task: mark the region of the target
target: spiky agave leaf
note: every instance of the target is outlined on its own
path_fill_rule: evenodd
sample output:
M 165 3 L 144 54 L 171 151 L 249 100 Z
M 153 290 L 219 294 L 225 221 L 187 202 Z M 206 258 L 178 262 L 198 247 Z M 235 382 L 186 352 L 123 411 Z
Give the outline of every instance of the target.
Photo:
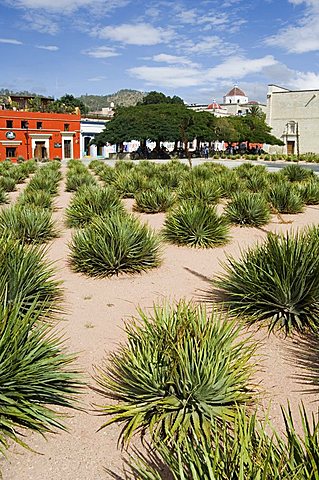
M 304 207 L 304 203 L 300 194 L 290 183 L 286 182 L 282 182 L 271 186 L 268 196 L 269 200 L 273 207 L 275 211 L 281 213 L 294 214 L 302 212 Z
M 24 191 L 18 198 L 17 204 L 21 206 L 30 206 L 42 208 L 47 209 L 52 209 L 52 197 L 49 191 L 41 190 L 31 190 L 33 189 Z
M 196 202 L 184 201 L 171 210 L 168 214 L 164 223 L 164 227 L 163 232 L 164 238 L 173 243 L 181 245 L 188 245 L 192 247 L 209 248 L 225 244 L 229 238 L 229 226 L 225 218 L 218 215 L 215 208 L 200 202 Z
M 81 384 L 79 374 L 73 363 L 75 356 L 65 352 L 63 337 L 48 324 L 41 321 L 41 309 L 37 301 L 26 311 L 19 302 L 8 306 L 5 301 L 0 303 L 0 367 L 1 371 L 0 380 L 1 399 L 0 432 L 0 450 L 3 454 L 13 441 L 25 446 L 25 429 L 43 434 L 66 429 L 61 419 L 61 414 L 56 407 L 65 407 L 72 408 L 76 407 L 75 397 L 80 391 Z
M 212 180 L 202 180 L 194 178 L 189 178 L 191 179 L 187 179 L 181 183 L 177 192 L 178 198 L 182 200 L 191 200 L 201 202 L 208 204 L 216 204 L 219 200 L 222 192 L 220 187 L 217 183 Z
M 132 274 L 139 273 L 158 266 L 160 262 L 159 240 L 155 233 L 146 225 L 141 224 L 137 218 L 117 211 L 105 217 L 96 217 L 89 226 L 82 230 L 78 231 L 73 235 L 70 247 L 71 253 L 70 258 L 71 264 L 74 270 L 91 276 L 100 277 L 104 277 L 126 273 Z
M 123 426 L 119 439 L 124 443 L 128 442 L 135 433 L 151 431 L 153 437 L 163 439 L 172 436 L 179 442 L 187 438 L 189 442 L 204 435 L 210 437 L 213 433 L 211 427 L 212 419 L 217 423 L 233 420 L 239 405 L 248 404 L 252 401 L 252 392 L 250 382 L 252 369 L 250 361 L 256 346 L 248 339 L 241 338 L 241 328 L 233 322 L 224 321 L 219 313 L 215 311 L 209 315 L 203 306 L 195 306 L 182 301 L 175 305 L 154 306 L 154 312 L 150 315 L 139 310 L 139 318 L 126 324 L 128 342 L 111 355 L 97 371 L 96 379 L 99 392 L 111 401 L 101 407 L 101 413 L 111 417 L 101 428 L 116 422 Z
M 62 291 L 60 287 L 61 282 L 56 280 L 53 266 L 46 261 L 45 256 L 46 250 L 37 246 L 24 246 L 14 239 L 6 237 L 0 237 L 0 304 L 4 304 L 7 299 L 7 305 L 14 305 L 20 301 L 20 311 L 25 313 L 35 301 L 41 306 L 41 310 L 45 316 L 51 316 L 61 312 L 60 303 L 63 297 Z
M 266 241 L 243 252 L 239 260 L 229 256 L 226 264 L 224 264 L 225 273 L 220 276 L 212 283 L 221 290 L 225 304 L 234 312 L 247 316 L 249 321 L 267 323 L 270 330 L 283 330 L 287 336 L 295 331 L 302 332 L 308 330 L 317 331 L 319 324 L 319 239 L 318 228 L 311 228 L 303 232 L 280 234 L 268 234 Z
M 70 171 L 67 176 L 66 183 L 66 191 L 69 192 L 73 192 L 84 186 L 90 186 L 97 185 L 97 183 L 93 176 L 88 172 L 79 173 L 77 172 Z
M 0 188 L 7 192 L 11 192 L 15 190 L 16 188 L 16 180 L 13 178 L 9 176 L 4 176 L 0 177 Z
M 244 409 L 239 409 L 231 426 L 224 421 L 218 429 L 212 424 L 212 430 L 216 430 L 211 440 L 203 436 L 197 439 L 179 444 L 175 442 L 159 442 L 154 445 L 150 445 L 145 456 L 134 449 L 135 455 L 130 457 L 126 463 L 130 466 L 131 475 L 127 475 L 125 479 L 166 480 L 168 472 L 174 480 L 184 480 L 188 479 L 197 480 L 236 480 L 240 479 L 251 480 L 261 479 L 266 480 L 299 480 L 299 469 L 290 469 L 287 465 L 289 458 L 289 452 L 281 438 L 274 431 L 268 420 L 258 421 L 256 414 L 247 414 Z
M 247 192 L 243 192 L 234 194 L 225 209 L 225 214 L 231 223 L 247 226 L 259 227 L 266 224 L 270 221 L 270 210 L 269 205 L 265 198 L 262 194 Z
M 76 193 L 72 199 L 70 205 L 66 210 L 66 222 L 68 227 L 83 227 L 92 222 L 93 218 L 97 216 L 102 216 L 115 210 L 124 212 L 124 207 L 115 189 L 110 187 L 106 188 L 102 188 L 97 185 L 82 186 Z
M 0 204 L 7 203 L 8 203 L 8 196 L 5 190 L 3 190 L 0 186 Z
M 291 182 L 298 182 L 303 181 L 309 179 L 314 176 L 314 172 L 312 170 L 304 168 L 299 165 L 293 164 L 291 164 L 282 169 L 280 173 L 285 177 Z
M 155 188 L 145 190 L 135 194 L 135 200 L 134 209 L 139 212 L 152 213 L 165 212 L 173 205 L 174 201 L 174 197 L 172 193 L 168 188 L 155 186 Z
M 318 205 L 319 203 L 319 182 L 316 178 L 311 180 L 303 183 L 300 183 L 297 187 L 298 191 L 306 205 Z
M 46 209 L 28 206 L 15 205 L 4 210 L 0 214 L 0 235 L 10 235 L 16 239 L 26 243 L 43 243 L 55 238 L 58 234 L 53 220 L 51 212 Z

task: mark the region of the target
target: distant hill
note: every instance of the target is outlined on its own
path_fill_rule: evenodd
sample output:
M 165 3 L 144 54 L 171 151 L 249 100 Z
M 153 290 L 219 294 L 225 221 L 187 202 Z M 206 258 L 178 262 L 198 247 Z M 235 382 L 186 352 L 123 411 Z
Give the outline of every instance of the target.
M 105 107 L 110 107 L 110 105 L 113 101 L 115 107 L 120 106 L 134 106 L 143 99 L 146 93 L 135 90 L 123 89 L 115 93 L 102 96 L 96 95 L 88 95 L 88 94 L 77 97 L 80 100 L 89 108 L 89 111 L 98 111 Z

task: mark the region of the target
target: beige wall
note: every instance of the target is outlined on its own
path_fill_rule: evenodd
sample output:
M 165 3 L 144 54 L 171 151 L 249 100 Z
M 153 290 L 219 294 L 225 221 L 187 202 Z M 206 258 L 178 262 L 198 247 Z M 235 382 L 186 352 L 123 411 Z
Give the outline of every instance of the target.
M 268 90 L 267 101 L 267 116 L 266 121 L 272 128 L 272 134 L 279 138 L 287 144 L 287 141 L 295 142 L 295 153 L 297 153 L 297 135 L 299 132 L 299 154 L 310 152 L 319 153 L 319 90 L 295 91 L 290 91 L 282 87 L 278 87 L 271 85 Z M 276 150 L 287 154 L 287 146 L 283 147 L 276 147 Z M 288 124 L 290 122 L 296 122 L 298 125 L 298 129 L 296 124 L 295 133 Z M 273 147 L 270 151 L 275 149 Z

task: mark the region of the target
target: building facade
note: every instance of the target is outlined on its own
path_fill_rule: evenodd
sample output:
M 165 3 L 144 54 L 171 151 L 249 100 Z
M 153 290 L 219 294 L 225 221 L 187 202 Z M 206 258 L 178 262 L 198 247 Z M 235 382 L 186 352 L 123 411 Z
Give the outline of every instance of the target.
M 22 111 L 6 110 L 0 110 L 0 162 L 8 158 L 15 160 L 20 156 L 25 159 L 36 158 L 40 160 L 56 158 L 64 159 L 75 158 L 80 158 L 80 115 Z
M 266 121 L 272 129 L 272 134 L 279 138 L 285 143 L 285 147 L 269 147 L 270 153 L 278 152 L 297 155 L 310 152 L 319 153 L 319 138 L 318 134 L 319 128 L 319 90 L 306 90 L 296 91 L 275 85 L 268 85 Z
M 80 146 L 81 150 L 81 157 L 102 158 L 106 158 L 109 152 L 107 146 L 98 147 L 94 144 L 90 145 L 90 143 L 95 137 L 95 136 L 103 131 L 105 127 L 106 119 L 81 118 L 80 126 L 81 134 Z

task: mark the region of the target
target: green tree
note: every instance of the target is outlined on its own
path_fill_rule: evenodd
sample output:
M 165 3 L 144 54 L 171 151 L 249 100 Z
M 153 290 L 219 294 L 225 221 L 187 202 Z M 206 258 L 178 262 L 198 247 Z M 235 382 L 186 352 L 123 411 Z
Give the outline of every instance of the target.
M 179 97 L 175 95 L 173 97 L 167 96 L 161 92 L 153 91 L 151 91 L 144 97 L 141 103 L 141 104 L 146 105 L 153 104 L 151 105 L 158 104 L 175 104 L 184 105 L 184 101 Z

